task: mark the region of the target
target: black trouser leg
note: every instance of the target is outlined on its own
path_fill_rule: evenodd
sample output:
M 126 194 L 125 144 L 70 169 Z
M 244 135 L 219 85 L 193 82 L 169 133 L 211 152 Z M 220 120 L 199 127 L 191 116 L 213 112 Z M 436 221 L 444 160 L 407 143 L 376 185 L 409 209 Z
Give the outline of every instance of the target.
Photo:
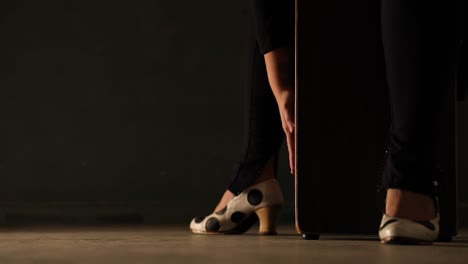
M 442 116 L 442 109 L 449 107 L 449 89 L 454 89 L 453 81 L 456 44 L 456 0 L 431 1 L 419 0 L 382 0 L 382 32 L 384 47 L 392 118 L 388 154 L 383 180 L 383 187 L 407 190 L 427 195 L 434 195 L 433 181 L 440 176 L 436 158 L 437 144 L 441 120 L 448 117 Z
M 244 144 L 241 158 L 235 167 L 234 172 L 229 182 L 228 189 L 236 195 L 242 192 L 246 187 L 254 182 L 261 173 L 267 162 L 273 158 L 276 164 L 276 158 L 281 144 L 284 137 L 277 105 L 268 81 L 264 59 L 258 45 L 254 34 L 252 33 L 249 39 L 249 44 L 246 68 L 247 74 L 245 96 L 246 94 L 245 107 Z

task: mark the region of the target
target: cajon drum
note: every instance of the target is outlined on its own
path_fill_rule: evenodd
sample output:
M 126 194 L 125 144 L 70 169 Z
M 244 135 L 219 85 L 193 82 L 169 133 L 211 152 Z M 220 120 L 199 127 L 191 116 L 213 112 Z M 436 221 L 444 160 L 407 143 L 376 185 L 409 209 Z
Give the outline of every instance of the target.
M 305 238 L 318 239 L 320 235 L 377 235 L 384 206 L 384 191 L 378 192 L 384 163 L 390 121 L 383 52 L 380 29 L 380 10 L 379 1 L 366 0 L 361 1 L 328 0 L 318 1 L 296 0 L 296 171 L 296 228 Z M 455 121 L 455 87 L 449 105 L 450 117 L 441 129 L 444 140 L 440 144 L 440 159 L 446 177 L 440 181 L 441 233 L 440 240 L 450 240 L 457 232 L 456 206 L 457 202 L 456 188 Z

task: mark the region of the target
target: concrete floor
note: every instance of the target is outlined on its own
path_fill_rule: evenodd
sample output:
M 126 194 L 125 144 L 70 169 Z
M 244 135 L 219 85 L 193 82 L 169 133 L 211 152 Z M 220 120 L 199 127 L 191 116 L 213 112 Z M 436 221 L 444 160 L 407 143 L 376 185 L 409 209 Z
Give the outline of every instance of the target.
M 324 237 L 317 241 L 304 240 L 294 232 L 292 227 L 280 227 L 280 235 L 272 237 L 264 237 L 249 233 L 245 235 L 214 235 L 208 236 L 191 234 L 186 227 L 118 226 L 86 227 L 42 227 L 5 228 L 0 230 L 0 264 L 30 263 L 39 264 L 70 263 L 103 264 L 110 263 L 114 264 L 125 263 L 137 264 L 156 263 L 234 263 L 238 264 L 261 263 L 386 263 L 390 264 L 401 263 L 468 263 L 468 232 L 464 231 L 452 243 L 437 243 L 431 246 L 392 246 L 382 245 L 374 238 Z

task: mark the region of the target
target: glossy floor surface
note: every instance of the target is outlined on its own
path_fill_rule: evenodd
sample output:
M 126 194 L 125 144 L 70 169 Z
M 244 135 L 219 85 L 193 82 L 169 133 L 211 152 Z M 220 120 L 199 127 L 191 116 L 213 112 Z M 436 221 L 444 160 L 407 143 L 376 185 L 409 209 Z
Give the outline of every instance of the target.
M 101 264 L 138 263 L 235 263 L 239 264 L 260 263 L 285 263 L 289 264 L 298 263 L 449 263 L 468 263 L 468 231 L 463 231 L 450 243 L 437 243 L 431 246 L 394 246 L 382 245 L 373 237 L 323 237 L 319 240 L 304 240 L 289 226 L 280 228 L 279 236 L 259 236 L 252 232 L 242 235 L 195 235 L 190 233 L 185 226 L 117 226 L 71 227 L 44 226 L 40 227 L 28 227 L 0 228 L 0 264 L 35 263 L 60 264 L 71 263 Z

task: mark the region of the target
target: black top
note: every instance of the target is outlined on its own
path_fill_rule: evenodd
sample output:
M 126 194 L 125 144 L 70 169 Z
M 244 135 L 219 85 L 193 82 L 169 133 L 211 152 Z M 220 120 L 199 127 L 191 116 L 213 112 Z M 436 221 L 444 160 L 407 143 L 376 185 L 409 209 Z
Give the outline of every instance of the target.
M 294 41 L 294 16 L 295 4 L 294 0 L 249 0 L 250 4 L 251 13 L 254 25 L 255 32 L 260 51 L 264 54 L 274 49 L 286 46 L 293 45 Z

